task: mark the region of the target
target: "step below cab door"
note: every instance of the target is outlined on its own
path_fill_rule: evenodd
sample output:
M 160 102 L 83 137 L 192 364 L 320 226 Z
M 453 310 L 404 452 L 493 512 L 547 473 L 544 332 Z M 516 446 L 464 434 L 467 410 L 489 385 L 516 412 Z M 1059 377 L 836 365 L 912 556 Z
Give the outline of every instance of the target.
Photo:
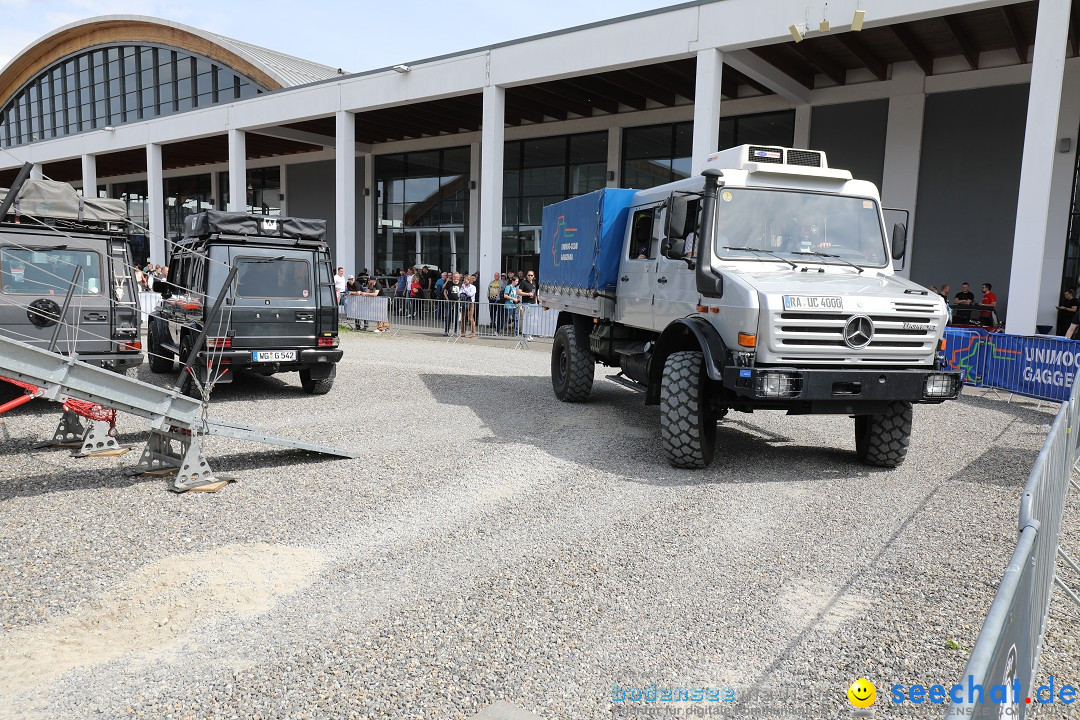
M 648 329 L 653 329 L 653 305 L 656 285 L 660 230 L 660 206 L 657 204 L 632 208 L 620 266 L 616 295 L 616 305 L 615 318 L 617 322 L 633 327 Z

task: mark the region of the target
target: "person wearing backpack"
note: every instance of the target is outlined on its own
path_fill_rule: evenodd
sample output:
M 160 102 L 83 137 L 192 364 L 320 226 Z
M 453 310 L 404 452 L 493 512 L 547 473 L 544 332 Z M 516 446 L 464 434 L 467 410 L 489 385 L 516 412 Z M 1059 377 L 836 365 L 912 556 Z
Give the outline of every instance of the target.
M 451 320 L 453 320 L 455 336 L 458 332 L 458 313 L 460 301 L 461 285 L 461 274 L 456 272 L 444 283 L 442 294 L 445 302 L 446 312 L 444 331 L 444 336 L 449 336 Z
M 489 285 L 487 291 L 487 296 L 489 304 L 489 311 L 492 328 L 496 334 L 500 331 L 501 325 L 501 305 L 504 300 L 502 294 L 504 284 L 501 276 L 499 272 L 495 272 L 493 281 Z

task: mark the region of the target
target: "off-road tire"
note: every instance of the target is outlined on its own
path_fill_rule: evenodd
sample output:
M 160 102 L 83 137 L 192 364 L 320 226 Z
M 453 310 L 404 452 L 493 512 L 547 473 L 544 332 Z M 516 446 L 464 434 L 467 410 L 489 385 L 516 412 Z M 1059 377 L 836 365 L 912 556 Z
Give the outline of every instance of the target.
M 661 384 L 660 415 L 660 428 L 664 453 L 670 464 L 676 468 L 703 469 L 710 464 L 715 454 L 717 415 L 707 395 L 708 381 L 705 371 L 703 354 L 699 351 L 680 351 L 671 354 L 665 362 Z
M 194 399 L 202 400 L 202 396 L 198 388 L 192 378 L 189 372 L 185 371 L 180 383 L 180 392 L 185 395 Z M 192 349 L 192 340 L 190 335 L 185 334 L 182 337 L 179 348 L 179 361 L 181 368 Z
M 326 394 L 332 389 L 335 379 L 333 376 L 321 379 L 312 379 L 310 370 L 302 368 L 299 372 L 301 384 L 304 391 L 309 394 L 316 395 L 322 395 Z
M 855 416 L 856 454 L 860 461 L 873 466 L 895 468 L 903 463 L 909 446 L 912 423 L 912 406 L 910 402 L 897 401 L 890 404 L 885 412 L 880 414 Z
M 595 372 L 595 360 L 587 349 L 579 344 L 575 327 L 570 324 L 559 327 L 553 341 L 551 360 L 551 381 L 556 398 L 564 402 L 585 402 L 590 398 Z
M 150 371 L 156 373 L 164 373 L 171 372 L 174 368 L 174 362 L 173 353 L 163 349 L 160 342 L 161 333 L 159 320 L 151 318 L 147 332 L 147 358 Z

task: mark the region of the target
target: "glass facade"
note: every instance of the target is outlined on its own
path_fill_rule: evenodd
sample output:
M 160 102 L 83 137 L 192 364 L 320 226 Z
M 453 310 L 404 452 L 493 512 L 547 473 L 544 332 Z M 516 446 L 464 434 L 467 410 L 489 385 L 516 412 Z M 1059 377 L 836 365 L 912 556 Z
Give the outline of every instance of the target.
M 380 155 L 375 157 L 374 173 L 376 186 L 375 239 L 375 268 L 390 274 L 399 268 L 422 264 L 436 265 L 443 270 L 471 271 L 469 253 L 470 147 Z
M 589 133 L 506 142 L 504 148 L 503 222 L 502 252 L 504 268 L 510 270 L 537 270 L 542 209 L 546 205 L 602 188 L 606 185 L 608 132 L 602 131 Z
M 691 165 L 693 122 L 678 123 L 631 128 L 626 129 L 623 134 L 623 156 L 620 185 L 627 188 L 646 189 L 689 177 Z M 794 137 L 794 110 L 721 118 L 719 130 L 719 150 L 746 144 L 754 144 L 792 146 Z
M 281 204 L 282 200 L 281 185 L 281 169 L 279 165 L 263 168 L 253 168 L 247 170 L 247 194 L 245 206 L 247 213 L 274 216 L 281 216 Z M 219 172 L 219 188 L 221 197 L 218 203 L 217 210 L 227 210 L 230 196 L 229 189 L 229 171 Z M 209 195 L 209 187 L 206 194 Z
M 111 186 L 111 197 L 125 201 L 126 213 L 132 224 L 129 235 L 133 260 L 136 266 L 143 267 L 149 261 L 150 251 L 150 244 L 144 229 L 149 228 L 149 202 L 147 181 L 138 181 L 125 183 L 116 183 Z
M 21 88 L 0 111 L 0 143 L 6 146 L 18 145 L 151 118 L 255 96 L 266 90 L 247 78 L 206 58 L 179 49 L 154 45 L 106 45 L 92 48 L 67 57 L 40 73 Z
M 168 178 L 164 180 L 164 205 L 166 236 L 174 240 L 182 237 L 185 218 L 190 215 L 213 208 L 211 193 L 211 176 L 206 174 L 176 178 Z

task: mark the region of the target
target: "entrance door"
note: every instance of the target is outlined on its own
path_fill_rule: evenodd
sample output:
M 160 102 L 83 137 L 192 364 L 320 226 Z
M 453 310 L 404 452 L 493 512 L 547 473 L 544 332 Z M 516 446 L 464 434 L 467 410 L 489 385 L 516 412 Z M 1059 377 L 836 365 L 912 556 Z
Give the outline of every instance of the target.
M 658 205 L 633 209 L 628 233 L 624 245 L 624 256 L 620 267 L 616 306 L 616 321 L 634 327 L 651 329 L 653 325 L 653 306 L 657 275 L 660 212 Z

